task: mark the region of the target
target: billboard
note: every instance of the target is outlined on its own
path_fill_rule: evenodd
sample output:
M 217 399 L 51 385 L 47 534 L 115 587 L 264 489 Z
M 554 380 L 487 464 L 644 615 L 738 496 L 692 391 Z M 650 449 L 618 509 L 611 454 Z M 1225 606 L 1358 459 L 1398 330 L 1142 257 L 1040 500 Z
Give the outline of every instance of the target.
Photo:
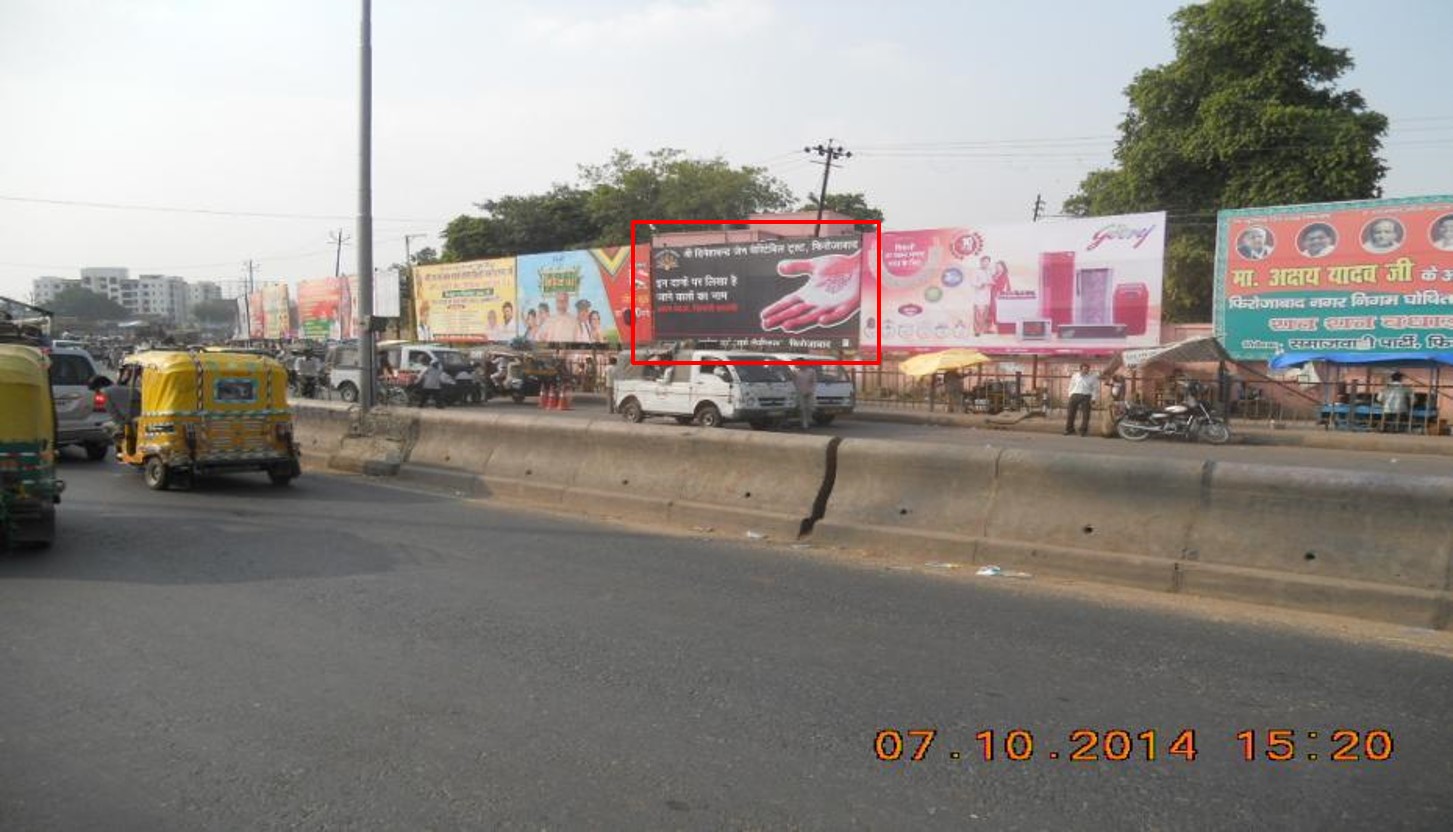
M 1453 195 L 1221 211 L 1218 215 L 1214 317 L 1216 333 L 1232 357 L 1244 360 L 1268 359 L 1282 352 L 1350 352 L 1368 354 L 1453 350 Z
M 543 343 L 600 343 L 620 341 L 613 305 L 613 294 L 624 293 L 626 297 L 620 308 L 629 306 L 629 247 L 524 255 L 517 258 L 518 290 L 522 334 L 532 341 Z
M 326 277 L 320 279 L 299 281 L 297 288 L 297 304 L 298 326 L 301 337 L 316 340 L 333 340 L 353 337 L 353 320 L 354 314 L 350 279 L 343 277 Z
M 883 350 L 905 350 L 968 347 L 995 354 L 1088 354 L 1159 344 L 1165 234 L 1165 212 L 1047 222 L 882 232 L 881 280 L 863 282 L 862 343 L 872 343 L 880 301 Z M 877 261 L 872 237 L 865 238 L 865 263 Z
M 514 338 L 517 331 L 515 289 L 515 257 L 417 266 L 414 270 L 414 302 L 419 339 L 427 341 L 492 341 L 507 342 Z
M 264 319 L 262 337 L 268 339 L 280 339 L 291 338 L 294 334 L 289 287 L 287 283 L 276 283 L 265 286 L 260 293 Z
M 654 246 L 651 256 L 651 297 L 655 338 L 666 340 L 706 340 L 756 350 L 826 351 L 857 348 L 863 239 L 856 233 L 845 236 L 679 246 Z
M 635 246 L 634 277 L 635 307 L 632 314 L 634 333 L 634 343 L 645 344 L 654 341 L 654 330 L 650 274 L 651 264 L 650 254 L 652 247 L 648 244 L 639 244 Z M 629 308 L 631 304 L 630 287 L 628 293 L 622 308 Z M 623 335 L 622 342 L 628 340 Z
M 266 302 L 262 291 L 256 291 L 239 296 L 241 316 L 240 320 L 247 320 L 245 338 L 255 340 L 272 337 L 267 334 L 269 330 L 267 318 Z

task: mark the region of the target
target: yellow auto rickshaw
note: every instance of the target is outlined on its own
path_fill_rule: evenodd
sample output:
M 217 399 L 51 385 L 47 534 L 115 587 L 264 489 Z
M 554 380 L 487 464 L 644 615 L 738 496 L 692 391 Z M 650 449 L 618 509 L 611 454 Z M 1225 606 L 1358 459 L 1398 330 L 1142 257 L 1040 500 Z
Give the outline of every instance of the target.
M 56 478 L 56 421 L 46 358 L 38 348 L 20 344 L 0 343 L 0 550 L 21 543 L 49 546 L 55 535 L 55 504 L 59 502 L 65 484 Z
M 275 485 L 286 485 L 301 473 L 299 448 L 294 440 L 292 412 L 287 404 L 287 372 L 276 359 L 243 352 L 160 350 L 129 355 L 122 364 L 118 386 L 108 390 L 113 417 L 122 424 L 117 436 L 119 460 L 142 468 L 147 486 L 160 491 L 173 484 L 188 486 L 193 475 L 237 471 L 264 471 Z

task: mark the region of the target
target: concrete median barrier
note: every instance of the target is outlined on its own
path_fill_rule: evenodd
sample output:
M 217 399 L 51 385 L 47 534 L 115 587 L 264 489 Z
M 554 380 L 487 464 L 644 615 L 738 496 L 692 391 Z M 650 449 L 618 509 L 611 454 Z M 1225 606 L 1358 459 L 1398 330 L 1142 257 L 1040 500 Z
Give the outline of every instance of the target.
M 826 512 L 813 528 L 813 542 L 856 547 L 899 558 L 949 560 L 966 564 L 996 564 L 1038 574 L 1061 576 L 1446 629 L 1453 610 L 1453 481 L 1431 478 L 1399 478 L 1359 472 L 989 448 L 951 448 L 900 442 L 846 440 L 837 448 Z
M 348 434 L 351 415 L 346 407 L 308 403 L 293 405 L 295 439 L 302 450 L 304 463 L 325 462 L 338 451 L 343 437 Z
M 812 528 L 814 542 L 869 548 L 908 550 L 938 557 L 971 558 L 985 533 L 995 485 L 995 474 L 1001 449 L 984 447 L 942 446 L 902 441 L 844 439 L 835 449 L 830 496 L 823 516 Z
M 1196 564 L 1181 576 L 1184 591 L 1366 616 L 1369 605 L 1382 610 L 1381 618 L 1422 626 L 1447 627 L 1453 576 L 1453 481 L 1439 478 L 1393 476 L 1380 473 L 1216 463 L 1208 479 L 1205 499 L 1188 536 L 1186 560 Z M 1256 580 L 1236 580 L 1250 569 Z
M 1206 462 L 1017 449 L 1004 451 L 999 460 L 984 544 L 978 549 L 981 560 L 1038 571 L 1081 577 L 1101 576 L 1122 583 L 1167 590 L 1173 588 L 1174 562 L 1183 557 L 1187 535 L 1200 504 Z
M 751 529 L 781 540 L 808 534 L 813 543 L 861 548 L 898 558 L 1006 566 L 1030 572 L 1356 616 L 1447 629 L 1453 605 L 1453 480 L 1190 460 L 959 446 L 807 435 L 626 424 L 613 420 L 569 421 L 546 415 L 432 412 L 380 415 L 372 426 L 351 426 L 347 411 L 303 406 L 297 414 L 300 443 L 320 454 L 335 441 L 345 447 L 332 461 L 375 454 L 403 454 L 401 475 L 448 486 L 473 496 L 517 500 L 592 516 L 618 517 L 682 528 Z M 383 462 L 370 458 L 350 471 L 387 472 Z
M 492 446 L 486 459 L 480 454 L 466 461 L 465 468 L 479 473 L 479 496 L 515 499 L 553 506 L 561 503 L 567 490 L 575 480 L 587 450 L 586 424 L 569 424 L 547 416 L 500 415 L 486 418 L 482 429 L 491 435 L 474 440 L 482 450 L 485 444 Z
M 660 521 L 682 528 L 753 530 L 778 539 L 794 539 L 810 525 L 826 479 L 829 437 L 699 428 L 687 429 L 596 420 L 584 431 L 583 459 L 566 500 L 590 513 Z

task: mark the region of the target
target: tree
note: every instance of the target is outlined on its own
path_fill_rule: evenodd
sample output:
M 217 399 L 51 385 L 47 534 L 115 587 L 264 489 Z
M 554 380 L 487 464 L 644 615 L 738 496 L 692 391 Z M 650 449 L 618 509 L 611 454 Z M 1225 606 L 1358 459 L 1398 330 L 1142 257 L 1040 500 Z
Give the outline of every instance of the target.
M 1142 71 L 1126 89 L 1129 105 L 1115 152 L 1116 168 L 1091 172 L 1064 205 L 1065 214 L 1084 216 L 1155 210 L 1169 211 L 1164 311 L 1169 320 L 1210 320 L 1216 211 L 1221 208 L 1252 207 L 1378 197 L 1386 167 L 1379 154 L 1388 119 L 1370 109 L 1357 91 L 1337 91 L 1334 82 L 1354 65 L 1348 51 L 1321 44 L 1325 32 L 1311 0 L 1211 0 L 1179 9 L 1171 18 L 1175 30 L 1176 58 L 1168 64 Z
M 880 221 L 884 218 L 881 209 L 869 206 L 863 193 L 856 192 L 852 193 L 828 193 L 823 201 L 825 211 L 834 212 L 858 219 L 876 220 Z M 810 194 L 806 203 L 799 208 L 800 211 L 818 211 L 818 197 L 814 194 Z M 854 226 L 858 231 L 871 231 L 875 226 L 865 224 Z
M 114 321 L 128 318 L 131 314 L 127 309 L 106 296 L 78 286 L 69 286 L 59 291 L 50 305 L 50 309 L 57 317 L 70 317 L 90 321 Z
M 451 222 L 444 231 L 445 243 L 442 261 L 455 262 L 535 252 L 563 250 L 586 247 L 600 235 L 600 226 L 591 219 L 587 204 L 588 194 L 570 185 L 557 184 L 547 193 L 527 196 L 508 196 L 478 204 L 485 217 L 462 215 Z
M 601 229 L 596 245 L 620 245 L 630 240 L 631 220 L 719 220 L 744 219 L 754 213 L 783 210 L 793 204 L 793 195 L 786 186 L 763 169 L 747 166 L 733 168 L 721 157 L 703 160 L 687 158 L 682 150 L 666 148 L 651 152 L 643 162 L 624 150 L 616 150 L 607 164 L 581 167 L 580 175 L 588 189 L 590 214 Z M 656 232 L 700 229 L 691 225 L 657 224 Z M 637 240 L 651 238 L 650 229 L 637 229 Z
M 678 219 L 728 220 L 747 217 L 751 213 L 781 210 L 795 202 L 787 187 L 760 168 L 731 166 L 721 158 L 703 160 L 687 158 L 681 150 L 660 149 L 639 160 L 627 151 L 617 150 L 605 164 L 579 166 L 579 184 L 556 184 L 546 193 L 524 196 L 507 196 L 477 204 L 485 216 L 460 215 L 444 229 L 445 245 L 441 259 L 449 262 L 541 252 L 628 244 L 633 220 Z M 657 226 L 661 231 L 693 228 L 682 224 Z M 638 229 L 637 240 L 648 241 L 649 229 Z
M 199 302 L 191 307 L 191 314 L 200 323 L 217 328 L 227 325 L 235 324 L 238 311 L 236 300 L 218 299 L 212 299 Z

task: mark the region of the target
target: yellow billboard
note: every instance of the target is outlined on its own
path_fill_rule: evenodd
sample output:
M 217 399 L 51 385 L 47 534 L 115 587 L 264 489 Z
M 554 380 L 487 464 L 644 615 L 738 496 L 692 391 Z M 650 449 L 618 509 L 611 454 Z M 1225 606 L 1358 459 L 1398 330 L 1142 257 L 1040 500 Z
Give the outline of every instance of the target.
M 449 341 L 510 341 L 517 334 L 516 303 L 516 259 L 512 257 L 456 263 L 433 264 L 414 268 L 413 299 L 420 340 Z

